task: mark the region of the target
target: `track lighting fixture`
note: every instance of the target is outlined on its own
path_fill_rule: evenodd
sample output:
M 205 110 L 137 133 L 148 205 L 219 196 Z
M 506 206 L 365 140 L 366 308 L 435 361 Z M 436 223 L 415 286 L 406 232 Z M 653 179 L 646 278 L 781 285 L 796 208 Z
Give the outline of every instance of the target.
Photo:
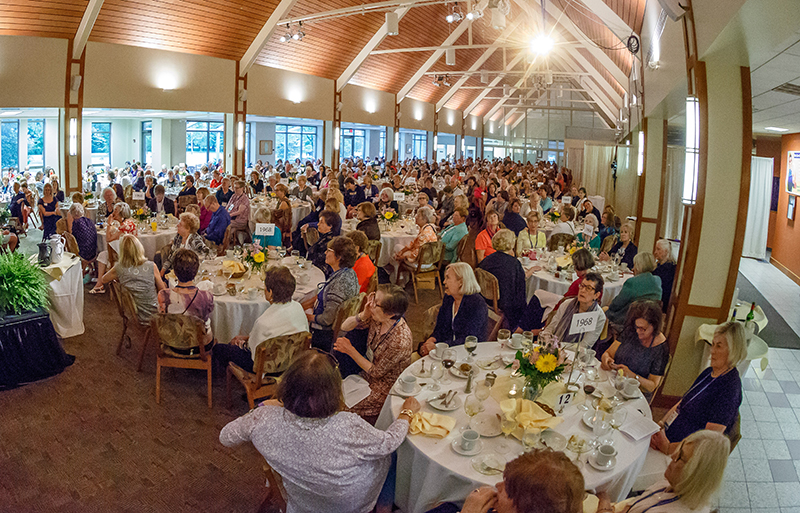
M 286 24 L 287 31 L 286 34 L 280 37 L 278 41 L 285 43 L 293 41 L 301 41 L 305 37 L 305 33 L 302 29 L 302 22 L 299 22 L 297 32 L 293 32 L 289 23 Z

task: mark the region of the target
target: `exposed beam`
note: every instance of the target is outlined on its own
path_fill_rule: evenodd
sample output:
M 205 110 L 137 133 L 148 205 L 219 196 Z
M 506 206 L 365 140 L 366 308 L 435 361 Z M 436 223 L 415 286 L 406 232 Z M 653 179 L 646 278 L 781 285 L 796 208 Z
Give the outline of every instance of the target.
M 613 127 L 613 121 L 617 119 L 619 111 L 618 107 L 609 104 L 609 99 L 604 95 L 595 82 L 590 80 L 585 83 L 588 90 L 587 93 L 591 98 L 597 101 L 597 105 L 600 109 L 607 117 L 610 122 Z M 567 69 L 573 69 L 579 66 L 569 59 L 564 57 L 555 55 L 554 57 L 556 61 L 561 63 L 561 65 Z
M 512 97 L 512 95 L 516 93 L 518 87 L 522 87 L 529 75 L 533 74 L 531 70 L 538 60 L 537 56 L 530 65 L 526 69 L 521 78 L 511 87 L 508 95 L 504 94 L 504 98 L 498 101 L 483 118 L 483 122 L 485 123 L 490 120 L 498 109 L 503 106 L 506 101 Z
M 295 4 L 297 0 L 281 0 L 248 48 L 239 62 L 239 76 L 244 77 L 255 62 L 260 53 L 269 40 L 274 30 L 280 23 L 281 18 L 288 13 Z
M 74 40 L 72 58 L 77 61 L 82 55 L 93 27 L 96 21 L 104 1 L 105 0 L 90 0 L 85 10 L 78 28 L 75 35 Z
M 390 12 L 405 7 L 418 7 L 449 3 L 451 0 L 406 0 L 402 1 L 392 0 L 387 1 L 361 4 L 332 10 L 306 14 L 305 15 L 281 20 L 281 25 L 286 23 L 293 24 L 301 22 L 308 24 L 340 18 L 371 13 Z
M 370 54 L 384 39 L 387 35 L 388 27 L 385 21 L 365 46 L 361 50 L 353 60 L 342 73 L 336 82 L 336 90 L 340 92 L 355 74 Z M 410 7 L 402 7 L 395 11 L 398 17 L 398 23 L 403 17 L 409 11 Z
M 471 76 L 480 75 L 480 71 L 435 71 L 433 72 L 427 72 L 423 75 L 434 76 L 442 75 L 459 76 Z M 540 71 L 489 71 L 489 73 L 505 76 L 512 75 L 524 75 L 528 76 L 533 75 L 542 75 L 546 72 Z M 552 75 L 556 77 L 561 76 L 591 76 L 591 72 L 575 72 L 551 71 Z
M 446 50 L 440 48 L 434 52 L 425 62 L 422 66 L 400 90 L 397 94 L 397 101 L 401 102 L 423 76 L 441 57 Z M 473 22 L 465 19 L 461 22 L 445 40 L 441 45 L 445 47 L 454 44 Z M 485 10 L 489 0 L 481 0 L 478 9 Z
M 602 21 L 611 32 L 615 34 L 620 41 L 625 42 L 631 34 L 635 34 L 633 28 L 620 18 L 618 14 L 602 0 L 581 0 L 585 5 L 590 8 L 595 15 Z
M 492 89 L 503 79 L 505 75 L 497 75 L 488 85 L 464 111 L 462 116 L 466 118 L 472 110 L 478 106 L 485 96 L 487 96 Z M 507 64 L 505 69 L 509 71 L 513 70 L 523 59 L 526 54 L 526 51 L 521 51 Z
M 557 100 L 558 102 L 571 103 L 596 103 L 596 101 L 592 100 L 563 99 L 562 98 Z M 499 97 L 488 97 L 488 96 L 483 99 L 488 100 L 510 100 L 514 98 L 512 98 L 503 96 Z M 531 97 L 532 93 L 528 93 L 527 97 Z M 529 89 L 535 92 L 537 89 Z M 520 87 L 517 91 L 521 90 Z M 517 104 L 512 106 L 518 106 Z M 520 106 L 524 107 L 525 105 Z
M 493 44 L 477 44 L 457 45 L 443 46 L 445 45 L 422 47 L 414 47 L 371 51 L 371 55 L 377 55 L 403 53 L 428 52 L 429 51 L 452 49 L 458 50 L 475 49 L 490 49 L 494 50 L 499 48 L 518 49 L 527 48 L 529 45 L 519 44 Z
M 588 60 L 576 49 L 573 48 L 568 50 L 568 53 L 579 66 L 590 73 L 590 78 L 596 81 L 614 103 L 618 105 L 622 105 L 622 98 L 609 82 L 602 78 L 600 71 L 590 64 Z

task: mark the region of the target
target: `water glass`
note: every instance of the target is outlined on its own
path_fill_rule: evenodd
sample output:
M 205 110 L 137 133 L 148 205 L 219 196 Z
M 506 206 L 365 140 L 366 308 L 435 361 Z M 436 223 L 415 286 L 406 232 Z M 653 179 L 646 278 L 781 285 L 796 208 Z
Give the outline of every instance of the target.
M 483 410 L 483 406 L 481 401 L 473 395 L 470 395 L 465 398 L 464 404 L 464 408 L 465 412 L 468 416 L 468 422 L 466 426 L 461 431 L 471 430 L 471 421 L 473 417 Z
M 500 344 L 500 348 L 503 349 L 507 346 L 511 338 L 511 334 L 510 330 L 504 329 L 498 330 L 498 343 Z
M 601 445 L 611 432 L 611 426 L 609 420 L 609 415 L 605 412 L 601 410 L 596 410 L 593 420 L 593 433 L 595 437 L 595 445 Z
M 431 382 L 426 386 L 426 390 L 433 392 L 438 391 L 441 389 L 439 382 L 443 375 L 444 370 L 440 362 L 431 362 L 430 366 L 431 378 Z
M 539 428 L 531 427 L 526 427 L 523 432 L 522 441 L 523 446 L 526 452 L 538 447 L 541 439 L 541 431 Z
M 476 336 L 467 336 L 465 339 L 465 343 L 464 345 L 465 349 L 468 353 L 468 357 L 464 360 L 467 362 L 471 362 L 474 361 L 474 352 L 477 350 L 478 340 Z
M 509 443 L 509 437 L 516 429 L 518 424 L 516 419 L 507 417 L 506 415 L 503 415 L 501 419 L 501 429 L 504 436 L 503 441 L 499 444 L 498 448 L 498 452 L 502 453 L 506 453 L 511 449 L 511 445 Z

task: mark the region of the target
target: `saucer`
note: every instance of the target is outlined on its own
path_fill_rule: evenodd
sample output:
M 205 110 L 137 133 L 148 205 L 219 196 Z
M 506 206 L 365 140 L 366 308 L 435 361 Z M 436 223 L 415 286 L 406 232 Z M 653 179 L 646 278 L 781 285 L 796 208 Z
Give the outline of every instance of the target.
M 482 441 L 479 439 L 477 440 L 474 448 L 469 451 L 465 451 L 461 446 L 461 437 L 452 439 L 451 446 L 455 452 L 461 455 L 466 456 L 473 456 L 478 454 L 482 451 L 483 447 Z
M 392 389 L 393 393 L 399 396 L 407 398 L 408 397 L 412 397 L 417 395 L 421 392 L 422 388 L 420 384 L 416 383 L 413 391 L 409 393 L 402 390 L 400 386 L 399 382 L 396 382 Z
M 500 417 L 496 414 L 486 413 L 482 413 L 475 416 L 472 421 L 471 424 L 472 429 L 478 432 L 483 437 L 489 438 L 498 436 L 502 433 Z
M 442 359 L 441 358 L 437 353 L 437 351 L 435 348 L 429 352 L 428 356 L 429 356 L 433 359 L 438 361 Z
M 640 397 L 641 397 L 641 392 L 638 388 L 635 393 L 630 395 L 624 392 L 624 390 L 619 392 L 621 393 L 620 394 L 623 398 L 628 399 L 636 399 Z
M 588 456 L 587 460 L 591 466 L 595 469 L 599 471 L 607 471 L 612 470 L 615 468 L 617 461 L 616 456 L 611 458 L 606 466 L 602 466 L 597 463 L 595 459 L 596 455 L 596 451 L 594 451 Z
M 505 467 L 505 461 L 499 455 L 492 453 L 487 453 L 476 457 L 471 460 L 471 465 L 475 471 L 485 475 L 495 475 L 502 474 Z

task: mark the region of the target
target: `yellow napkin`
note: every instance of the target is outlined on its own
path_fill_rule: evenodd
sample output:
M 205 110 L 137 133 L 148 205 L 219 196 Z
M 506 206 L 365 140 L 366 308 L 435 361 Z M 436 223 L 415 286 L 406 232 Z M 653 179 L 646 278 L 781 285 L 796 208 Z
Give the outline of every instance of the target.
M 509 418 L 515 415 L 518 423 L 518 427 L 512 434 L 517 438 L 521 439 L 523 433 L 526 428 L 537 428 L 541 430 L 549 428 L 554 428 L 563 422 L 563 418 L 552 416 L 546 412 L 536 403 L 525 399 L 515 399 L 511 398 L 500 402 L 500 407 L 506 417 Z
M 563 268 L 567 267 L 572 264 L 572 259 L 571 255 L 563 255 L 565 256 L 557 257 L 556 262 L 557 266 L 559 266 Z
M 456 424 L 456 420 L 450 417 L 433 413 L 425 412 L 419 412 L 415 414 L 410 423 L 409 433 L 413 435 L 417 434 L 437 438 L 444 438 L 452 431 Z
M 233 274 L 239 273 L 243 273 L 245 270 L 244 266 L 240 262 L 229 260 L 224 260 L 222 265 L 225 270 L 230 269 Z

